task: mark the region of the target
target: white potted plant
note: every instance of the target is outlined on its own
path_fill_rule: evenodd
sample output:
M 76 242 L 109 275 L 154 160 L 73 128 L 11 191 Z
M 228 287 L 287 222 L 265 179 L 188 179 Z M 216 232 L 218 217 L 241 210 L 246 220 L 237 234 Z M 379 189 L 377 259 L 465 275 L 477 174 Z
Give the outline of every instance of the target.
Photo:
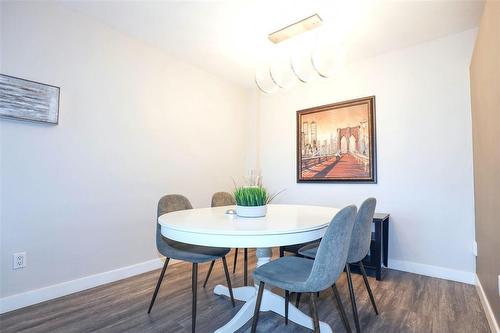
M 243 217 L 262 217 L 266 215 L 267 209 L 267 205 L 271 199 L 266 189 L 261 186 L 242 186 L 240 187 L 236 187 L 233 194 L 237 205 L 236 208 L 236 215 Z

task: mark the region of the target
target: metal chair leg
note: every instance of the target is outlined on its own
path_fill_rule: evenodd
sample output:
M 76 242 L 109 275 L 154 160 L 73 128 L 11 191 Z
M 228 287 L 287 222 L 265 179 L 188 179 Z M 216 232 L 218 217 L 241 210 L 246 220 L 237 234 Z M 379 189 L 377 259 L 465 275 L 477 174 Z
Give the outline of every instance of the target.
M 151 311 L 158 293 L 160 286 L 164 277 L 165 272 L 167 268 L 170 258 L 166 258 L 159 278 L 157 282 L 157 284 L 151 300 L 150 305 L 147 312 L 149 314 Z
M 298 308 L 300 304 L 301 294 L 302 293 L 297 293 L 296 299 L 295 306 L 296 307 Z
M 353 286 L 352 278 L 349 264 L 346 264 L 346 270 L 348 283 L 351 302 L 353 314 L 356 330 L 357 333 L 361 333 L 357 308 Z
M 244 286 L 247 286 L 248 284 L 248 249 L 246 248 L 244 248 Z
M 222 257 L 223 264 L 226 278 L 229 291 L 231 300 L 233 307 L 235 307 L 235 303 L 233 293 L 230 277 L 226 259 L 225 257 L 226 256 Z
M 346 315 L 345 310 L 343 305 L 337 288 L 335 284 L 333 284 L 332 287 L 333 292 L 341 317 L 342 320 L 347 332 L 351 333 L 352 332 Z
M 236 269 L 237 260 L 238 254 L 238 248 L 235 248 L 235 252 L 233 266 L 233 274 L 235 273 Z
M 288 323 L 288 318 L 289 304 L 290 294 L 288 290 L 285 290 L 285 325 L 289 324 Z
M 192 267 L 192 333 L 195 333 L 196 325 L 197 304 L 197 284 L 198 264 L 193 262 Z
M 254 313 L 252 324 L 251 333 L 255 333 L 256 331 L 260 309 L 262 299 L 264 288 L 265 283 L 261 281 L 259 284 L 259 286 Z
M 203 286 L 203 288 L 205 288 L 212 271 L 213 267 L 215 263 L 215 261 L 214 259 L 211 263 L 205 279 Z
M 320 332 L 319 324 L 319 320 L 317 308 L 316 299 L 316 293 L 312 292 L 310 294 L 310 314 L 313 320 L 314 332 Z
M 377 308 L 375 300 L 370 286 L 368 281 L 366 272 L 363 264 L 361 260 L 359 263 L 363 277 L 364 283 L 368 292 L 372 305 L 377 316 L 379 313 L 378 308 Z

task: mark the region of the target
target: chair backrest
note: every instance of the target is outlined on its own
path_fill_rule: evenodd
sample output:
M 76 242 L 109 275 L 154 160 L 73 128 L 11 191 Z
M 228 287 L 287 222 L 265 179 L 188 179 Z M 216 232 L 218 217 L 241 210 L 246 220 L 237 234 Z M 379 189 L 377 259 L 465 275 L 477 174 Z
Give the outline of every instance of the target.
M 310 291 L 321 291 L 333 285 L 343 270 L 346 263 L 351 236 L 357 209 L 353 204 L 342 209 L 335 215 L 327 229 L 320 243 L 314 262 L 311 273 L 305 283 Z
M 173 194 L 169 195 L 166 195 L 161 198 L 158 203 L 157 212 L 157 218 L 162 215 L 170 212 L 189 209 L 193 208 L 191 204 L 187 198 L 181 195 L 177 194 Z M 156 243 L 158 251 L 163 255 L 168 256 L 168 252 L 170 247 L 167 242 L 168 239 L 164 237 L 161 233 L 161 227 L 157 220 L 156 227 Z
M 211 202 L 211 206 L 214 207 L 227 206 L 232 205 L 236 205 L 236 202 L 232 194 L 227 192 L 217 192 L 213 194 Z
M 371 227 L 373 220 L 376 204 L 376 198 L 367 198 L 362 204 L 359 209 L 355 219 L 347 261 L 349 263 L 356 263 L 362 260 L 369 252 L 371 241 Z

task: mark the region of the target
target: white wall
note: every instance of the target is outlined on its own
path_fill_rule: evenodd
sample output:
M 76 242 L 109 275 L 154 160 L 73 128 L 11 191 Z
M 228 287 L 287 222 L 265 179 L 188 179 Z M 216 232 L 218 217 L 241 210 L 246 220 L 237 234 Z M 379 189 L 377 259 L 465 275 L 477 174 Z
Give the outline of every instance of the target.
M 93 21 L 49 3 L 3 2 L 2 26 L 1 63 L 3 73 L 55 85 L 61 86 L 60 125 L 52 126 L 16 121 L 0 120 L 1 158 L 1 259 L 1 297 L 7 296 L 157 258 L 154 237 L 157 200 L 165 193 L 183 193 L 197 206 L 208 206 L 212 192 L 231 189 L 231 177 L 243 175 L 248 163 L 246 152 L 251 143 L 246 141 L 249 116 L 248 109 L 253 95 L 242 89 L 211 74 L 169 57 L 149 46 L 120 34 Z M 11 271 L 11 254 L 19 251 L 28 251 L 28 268 Z
M 390 53 L 360 62 L 351 64 L 335 77 L 327 80 L 322 79 L 275 95 L 262 95 L 260 102 L 260 160 L 265 183 L 273 190 L 287 189 L 276 202 L 343 206 L 353 203 L 360 204 L 365 197 L 373 196 L 378 199 L 377 211 L 391 213 L 390 240 L 390 259 L 395 267 L 471 282 L 475 268 L 472 247 L 474 231 L 470 99 L 468 68 L 476 32 L 472 30 Z M 296 111 L 301 109 L 376 94 L 376 122 L 378 162 L 378 184 L 296 184 L 296 167 Z

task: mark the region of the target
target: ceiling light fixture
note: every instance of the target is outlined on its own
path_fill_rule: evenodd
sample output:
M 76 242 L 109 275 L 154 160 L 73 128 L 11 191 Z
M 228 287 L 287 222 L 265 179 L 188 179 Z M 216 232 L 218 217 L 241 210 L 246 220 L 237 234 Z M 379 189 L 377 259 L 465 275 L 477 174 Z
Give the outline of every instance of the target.
M 345 53 L 343 47 L 329 43 L 330 38 L 321 40 L 319 33 L 303 35 L 299 38 L 295 38 L 280 45 L 275 45 L 321 26 L 323 22 L 321 18 L 317 13 L 301 20 L 269 34 L 268 38 L 274 45 L 272 50 L 275 56 L 279 55 L 279 59 L 269 60 L 266 65 L 257 70 L 255 76 L 255 82 L 259 90 L 264 93 L 270 94 L 280 89 L 287 89 L 300 82 L 305 83 L 310 81 L 318 77 L 328 78 L 343 62 Z

